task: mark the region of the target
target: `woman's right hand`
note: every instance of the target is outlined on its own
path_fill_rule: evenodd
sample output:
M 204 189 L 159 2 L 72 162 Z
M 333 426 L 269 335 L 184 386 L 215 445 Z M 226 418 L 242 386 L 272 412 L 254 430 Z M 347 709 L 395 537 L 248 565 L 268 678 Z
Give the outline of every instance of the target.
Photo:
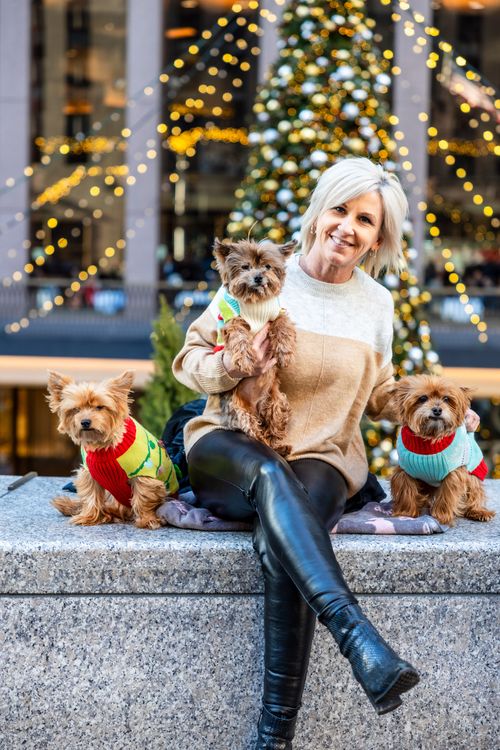
M 225 349 L 223 353 L 222 361 L 225 369 L 230 376 L 235 379 L 240 379 L 262 375 L 270 369 L 276 364 L 276 359 L 269 354 L 269 342 L 268 338 L 269 324 L 267 323 L 255 336 L 253 340 L 252 347 L 255 357 L 255 367 L 253 373 L 243 373 L 233 368 L 230 353 Z

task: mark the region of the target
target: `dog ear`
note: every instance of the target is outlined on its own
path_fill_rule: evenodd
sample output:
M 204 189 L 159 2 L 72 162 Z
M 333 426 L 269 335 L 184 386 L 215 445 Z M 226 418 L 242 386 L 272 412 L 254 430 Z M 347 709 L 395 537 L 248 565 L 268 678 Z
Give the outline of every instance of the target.
M 401 416 L 405 400 L 412 391 L 415 385 L 412 376 L 402 378 L 394 384 L 392 391 L 389 395 L 389 399 L 395 404 L 400 416 Z
M 286 258 L 290 257 L 293 253 L 297 245 L 297 240 L 292 240 L 282 245 L 278 246 L 278 249 L 282 255 Z
M 134 378 L 134 371 L 125 371 L 115 378 L 111 379 L 106 382 L 106 386 L 111 391 L 122 397 L 127 397 L 132 387 Z
M 213 249 L 213 253 L 218 262 L 223 264 L 225 260 L 229 254 L 233 249 L 233 245 L 231 240 L 223 240 L 221 241 L 217 238 L 215 238 Z
M 74 381 L 70 376 L 64 375 L 55 371 L 49 371 L 48 384 L 47 383 L 48 394 L 47 399 L 49 407 L 52 412 L 56 412 L 62 400 L 62 392 L 66 386 L 74 382 Z

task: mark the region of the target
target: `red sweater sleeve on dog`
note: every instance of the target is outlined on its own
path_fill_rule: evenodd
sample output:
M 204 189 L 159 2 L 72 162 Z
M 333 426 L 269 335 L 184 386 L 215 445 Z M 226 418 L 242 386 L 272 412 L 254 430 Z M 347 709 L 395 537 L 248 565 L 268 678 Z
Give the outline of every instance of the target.
M 126 430 L 123 439 L 116 447 L 94 451 L 87 451 L 86 456 L 86 464 L 91 476 L 121 504 L 130 507 L 132 491 L 127 475 L 116 459 L 128 450 L 134 441 L 136 434 L 136 428 L 133 420 L 129 418 L 126 423 Z

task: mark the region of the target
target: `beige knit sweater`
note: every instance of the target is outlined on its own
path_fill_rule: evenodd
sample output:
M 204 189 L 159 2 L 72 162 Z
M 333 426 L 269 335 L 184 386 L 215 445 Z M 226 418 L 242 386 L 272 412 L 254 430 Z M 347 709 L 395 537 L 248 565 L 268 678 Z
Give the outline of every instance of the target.
M 298 256 L 294 255 L 288 262 L 286 281 L 279 301 L 297 327 L 297 351 L 293 364 L 280 372 L 281 387 L 289 399 L 292 414 L 286 440 L 293 448 L 287 460 L 310 457 L 326 461 L 339 470 L 346 479 L 350 496 L 358 491 L 366 481 L 368 468 L 364 445 L 360 429 L 360 421 L 364 412 L 373 419 L 395 419 L 395 414 L 386 402 L 394 380 L 392 362 L 393 300 L 389 291 L 357 267 L 349 281 L 339 284 L 324 283 L 309 276 L 299 267 Z M 185 443 L 187 454 L 197 440 L 215 429 L 221 428 L 220 400 L 218 394 L 234 388 L 238 381 L 231 378 L 224 369 L 221 351 L 213 353 L 216 340 L 217 305 L 213 302 L 188 330 L 185 344 L 173 362 L 173 372 L 178 380 L 191 388 L 209 394 L 204 414 L 190 420 L 185 428 Z

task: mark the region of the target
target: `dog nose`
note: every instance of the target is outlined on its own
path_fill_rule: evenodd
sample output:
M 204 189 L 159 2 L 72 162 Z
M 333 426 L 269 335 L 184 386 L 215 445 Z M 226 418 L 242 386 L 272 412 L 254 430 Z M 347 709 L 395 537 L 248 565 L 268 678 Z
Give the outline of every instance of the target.
M 432 407 L 432 412 L 434 416 L 441 416 L 442 412 L 442 408 L 440 407 Z
M 258 274 L 254 276 L 254 282 L 258 284 L 262 283 L 263 278 L 262 274 Z
M 81 424 L 82 428 L 86 429 L 90 428 L 91 424 L 91 420 L 89 419 L 83 419 L 85 420 L 81 420 Z

